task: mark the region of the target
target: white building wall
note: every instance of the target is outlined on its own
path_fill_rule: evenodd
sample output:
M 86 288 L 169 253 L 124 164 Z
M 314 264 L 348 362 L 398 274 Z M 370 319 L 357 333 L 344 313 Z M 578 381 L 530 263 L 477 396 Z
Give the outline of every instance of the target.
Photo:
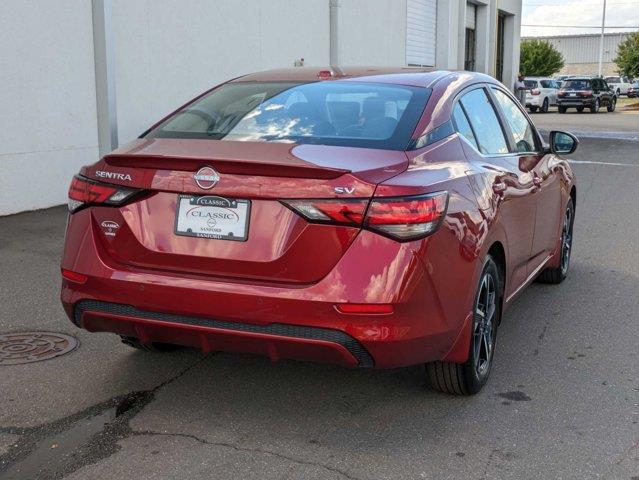
M 117 132 L 120 145 L 135 138 L 155 121 L 204 90 L 230 78 L 265 69 L 292 66 L 296 59 L 304 58 L 306 65 L 350 64 L 390 66 L 406 65 L 407 0 L 143 0 L 95 0 L 112 4 L 111 24 Z M 92 0 L 42 0 L 35 2 L 0 0 L 0 59 L 0 215 L 65 203 L 69 181 L 80 166 L 97 161 L 98 147 Z M 509 69 L 503 82 L 511 85 L 519 59 L 519 28 L 522 0 L 467 0 L 476 6 L 477 70 L 494 75 L 496 18 L 499 10 L 509 15 L 505 64 Z M 436 15 L 436 68 L 463 69 L 467 1 L 463 0 L 424 0 L 437 5 L 428 15 Z
M 92 26 L 91 0 L 65 0 L 63 9 L 57 0 L 41 0 L 36 3 L 22 0 L 1 0 L 0 19 L 0 215 L 65 203 L 70 179 L 80 166 L 97 160 L 97 131 Z
M 337 41 L 338 45 L 337 62 L 342 65 L 355 65 L 396 66 L 405 64 L 406 16 L 406 0 L 338 0 L 337 14 L 338 24 Z
M 295 59 L 304 58 L 306 64 L 327 64 L 329 60 L 329 5 L 327 0 L 242 0 L 218 0 L 214 2 L 199 0 L 114 0 L 113 21 L 115 33 L 116 94 L 119 144 L 123 144 L 135 138 L 154 122 L 198 94 L 228 79 L 260 70 L 279 67 L 293 67 Z
M 522 11 L 522 0 L 499 0 L 498 5 L 499 10 L 507 15 L 505 25 L 504 61 L 503 70 L 503 77 L 502 81 L 508 88 L 512 89 L 518 72 L 520 60 L 521 13 Z
M 465 36 L 468 9 L 474 10 L 476 39 L 475 58 L 475 70 L 484 73 L 497 77 L 496 67 L 497 33 L 498 17 L 499 13 L 505 14 L 503 73 L 503 84 L 512 89 L 519 65 L 519 53 L 522 0 L 437 0 L 437 47 L 436 67 L 443 69 L 460 70 L 464 68 Z

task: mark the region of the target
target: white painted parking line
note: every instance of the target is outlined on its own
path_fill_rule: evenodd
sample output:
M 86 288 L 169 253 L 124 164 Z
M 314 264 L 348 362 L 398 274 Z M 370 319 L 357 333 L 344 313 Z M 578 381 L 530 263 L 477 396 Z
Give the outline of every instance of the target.
M 616 163 L 612 162 L 608 162 L 588 161 L 572 160 L 568 160 L 569 163 L 580 164 L 592 164 L 599 165 L 616 166 L 635 167 L 639 167 L 639 164 Z

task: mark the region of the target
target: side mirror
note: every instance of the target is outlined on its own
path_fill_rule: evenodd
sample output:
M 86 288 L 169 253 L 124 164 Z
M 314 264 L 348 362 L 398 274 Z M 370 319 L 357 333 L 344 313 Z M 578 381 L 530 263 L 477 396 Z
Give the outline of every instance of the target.
M 550 144 L 550 149 L 552 153 L 562 155 L 568 155 L 574 152 L 577 148 L 579 141 L 575 136 L 570 133 L 559 131 L 551 131 L 549 136 Z

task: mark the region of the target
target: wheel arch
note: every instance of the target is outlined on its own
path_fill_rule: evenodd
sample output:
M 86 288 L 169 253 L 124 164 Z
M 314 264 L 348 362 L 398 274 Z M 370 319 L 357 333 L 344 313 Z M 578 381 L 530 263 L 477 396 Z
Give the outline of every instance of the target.
M 494 241 L 488 249 L 488 253 L 493 259 L 497 265 L 498 271 L 499 271 L 502 294 L 499 301 L 500 303 L 500 307 L 499 311 L 503 312 L 504 301 L 507 272 L 507 263 L 505 251 L 503 244 L 499 241 Z M 498 323 L 500 325 L 503 315 L 499 315 Z
M 503 285 L 505 284 L 506 276 L 506 257 L 505 250 L 503 244 L 499 241 L 494 241 L 491 245 L 488 250 L 488 254 L 492 256 L 498 266 L 501 277 L 500 279 Z

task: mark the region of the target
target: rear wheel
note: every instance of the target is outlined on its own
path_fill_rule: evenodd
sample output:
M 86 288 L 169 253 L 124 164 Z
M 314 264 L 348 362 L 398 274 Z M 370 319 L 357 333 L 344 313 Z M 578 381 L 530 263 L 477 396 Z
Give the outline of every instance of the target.
M 567 108 L 563 106 L 559 106 L 558 108 L 558 112 L 561 114 L 567 113 L 566 112 Z M 583 108 L 582 109 L 583 111 Z
M 584 108 L 585 107 L 577 107 L 576 110 L 581 113 L 582 111 L 583 113 Z
M 538 109 L 538 107 L 535 107 L 531 106 L 530 108 L 529 106 L 529 111 L 532 113 L 536 113 Z
M 613 112 L 615 111 L 617 99 L 616 98 L 612 98 L 607 108 L 608 113 L 609 112 Z
M 543 102 L 542 106 L 540 110 L 542 113 L 546 113 L 548 112 L 549 104 L 548 98 L 545 98 Z
M 591 107 L 589 107 L 591 113 L 598 113 L 598 112 L 600 108 L 600 102 L 598 98 L 595 101 L 594 105 Z
M 492 365 L 497 329 L 501 313 L 502 284 L 497 266 L 493 258 L 489 255 L 486 260 L 481 274 L 474 304 L 469 357 L 466 363 L 462 364 L 440 361 L 433 362 L 426 364 L 426 371 L 429 382 L 433 388 L 448 394 L 469 395 L 479 392 L 488 380 Z
M 570 259 L 572 250 L 574 215 L 574 205 L 571 197 L 568 202 L 565 212 L 563 222 L 561 235 L 559 240 L 560 244 L 560 263 L 558 267 L 554 268 L 548 268 L 541 272 L 537 280 L 542 283 L 558 284 L 562 282 L 567 276 L 570 264 Z
M 122 343 L 128 346 L 140 350 L 150 352 L 167 352 L 174 351 L 182 347 L 181 346 L 172 344 L 162 343 L 154 343 L 146 344 L 142 343 L 139 339 L 135 337 L 124 336 L 120 336 Z

